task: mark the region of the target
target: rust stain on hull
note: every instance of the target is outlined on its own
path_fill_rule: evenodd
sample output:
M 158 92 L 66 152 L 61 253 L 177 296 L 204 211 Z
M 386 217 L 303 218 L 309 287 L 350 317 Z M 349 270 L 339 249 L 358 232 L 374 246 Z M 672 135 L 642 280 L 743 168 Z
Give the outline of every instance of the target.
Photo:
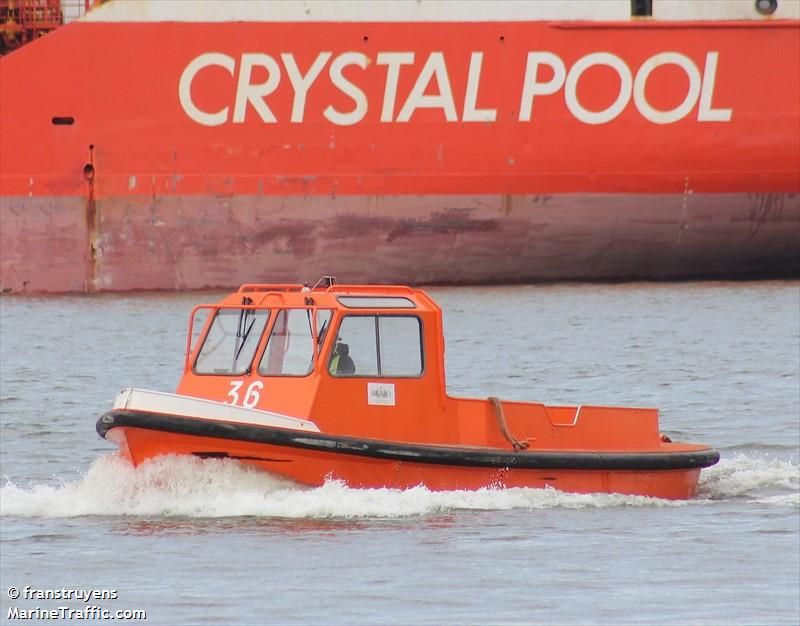
M 755 237 L 763 224 L 769 221 L 780 220 L 787 200 L 790 202 L 799 194 L 761 193 L 748 194 L 751 201 L 750 222 L 750 231 L 751 237 Z
M 309 281 L 322 274 L 335 274 L 343 281 L 462 284 L 495 282 L 789 276 L 800 276 L 800 194 L 770 194 L 767 200 L 747 194 L 694 194 L 688 203 L 683 194 L 653 195 L 568 194 L 547 196 L 514 196 L 512 212 L 506 196 L 258 196 L 127 196 L 96 200 L 90 188 L 85 199 L 34 197 L 2 198 L 3 238 L 0 248 L 0 285 L 11 292 L 50 292 L 227 287 L 250 281 Z
M 89 161 L 84 167 L 83 172 L 87 188 L 86 211 L 86 242 L 87 246 L 86 255 L 86 278 L 84 286 L 84 292 L 95 292 L 99 273 L 98 262 L 97 234 L 98 230 L 98 210 L 95 189 L 94 148 L 92 144 L 89 148 Z

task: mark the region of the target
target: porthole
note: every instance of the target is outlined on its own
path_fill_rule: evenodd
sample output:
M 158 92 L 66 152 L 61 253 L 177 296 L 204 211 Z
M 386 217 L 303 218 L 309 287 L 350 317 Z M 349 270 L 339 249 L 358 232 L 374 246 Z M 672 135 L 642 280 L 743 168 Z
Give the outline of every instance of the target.
M 778 4 L 777 0 L 756 0 L 755 5 L 756 11 L 762 15 L 772 15 L 777 9 Z

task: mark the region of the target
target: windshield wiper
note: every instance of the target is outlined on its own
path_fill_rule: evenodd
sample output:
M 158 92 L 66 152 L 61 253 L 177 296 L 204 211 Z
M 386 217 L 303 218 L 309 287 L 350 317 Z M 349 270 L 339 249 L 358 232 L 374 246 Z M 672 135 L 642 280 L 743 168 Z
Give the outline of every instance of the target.
M 246 344 L 251 331 L 256 321 L 255 312 L 252 312 L 253 319 L 251 321 L 249 325 L 241 336 L 242 338 L 241 343 L 238 349 L 235 354 L 234 358 L 238 360 L 239 357 Z M 243 322 L 246 323 L 247 318 L 247 314 L 245 314 Z M 237 333 L 237 337 L 240 337 L 239 333 Z
M 236 336 L 236 343 L 234 349 L 234 370 L 236 362 L 245 346 L 250 333 L 256 320 L 255 311 L 250 309 L 240 309 L 239 321 Z M 242 297 L 242 305 L 249 305 L 253 302 L 251 298 L 247 297 Z M 247 327 L 247 319 L 252 314 L 252 320 Z
M 317 340 L 317 347 L 321 346 L 325 336 L 327 325 L 329 321 L 327 318 L 323 323 L 318 333 Z

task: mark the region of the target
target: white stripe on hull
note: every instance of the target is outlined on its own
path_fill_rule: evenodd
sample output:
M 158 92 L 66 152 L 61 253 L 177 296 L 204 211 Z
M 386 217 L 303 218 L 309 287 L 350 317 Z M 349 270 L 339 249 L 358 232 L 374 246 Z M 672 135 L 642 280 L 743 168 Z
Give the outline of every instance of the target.
M 206 420 L 282 428 L 314 432 L 320 432 L 317 426 L 309 420 L 301 420 L 272 412 L 230 405 L 225 403 L 176 394 L 132 388 L 127 388 L 119 393 L 113 403 L 113 410 L 127 410 L 206 419 Z
M 270 22 L 455 22 L 534 21 L 541 20 L 564 21 L 584 20 L 591 21 L 626 21 L 632 18 L 630 0 L 362 0 L 228 0 L 221 2 L 202 0 L 115 0 L 89 12 L 83 19 L 94 22 L 227 22 L 231 21 Z M 777 10 L 767 18 L 756 11 L 754 0 L 653 0 L 653 20 L 733 20 L 800 19 L 800 3 L 795 0 L 779 0 Z

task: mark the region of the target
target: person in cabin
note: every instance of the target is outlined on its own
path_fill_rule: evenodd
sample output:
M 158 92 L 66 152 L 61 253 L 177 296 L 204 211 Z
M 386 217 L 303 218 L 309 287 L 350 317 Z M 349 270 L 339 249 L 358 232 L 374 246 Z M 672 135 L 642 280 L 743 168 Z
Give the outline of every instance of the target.
M 334 355 L 331 361 L 329 371 L 336 376 L 346 376 L 354 374 L 355 370 L 355 365 L 352 359 L 349 355 L 349 345 L 340 341 L 335 345 Z

